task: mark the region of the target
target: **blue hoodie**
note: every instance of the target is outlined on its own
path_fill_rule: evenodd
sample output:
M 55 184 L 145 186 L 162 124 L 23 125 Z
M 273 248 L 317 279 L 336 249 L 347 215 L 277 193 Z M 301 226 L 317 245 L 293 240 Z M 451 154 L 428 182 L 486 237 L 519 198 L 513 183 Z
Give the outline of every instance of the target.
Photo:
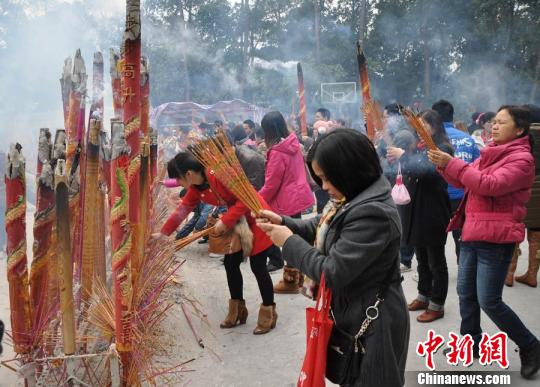
M 451 122 L 444 122 L 444 126 L 447 134 L 455 151 L 454 156 L 468 163 L 471 163 L 480 156 L 480 152 L 473 138 L 469 135 L 455 128 Z M 464 190 L 453 187 L 448 183 L 448 192 L 450 200 L 457 200 L 463 198 L 464 194 Z

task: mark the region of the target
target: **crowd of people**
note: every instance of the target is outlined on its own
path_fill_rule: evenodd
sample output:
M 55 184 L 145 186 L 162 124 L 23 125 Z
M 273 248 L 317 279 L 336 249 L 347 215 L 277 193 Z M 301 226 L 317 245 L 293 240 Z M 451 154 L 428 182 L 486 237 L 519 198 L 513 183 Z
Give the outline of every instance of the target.
M 180 129 L 164 141 L 169 179 L 163 184 L 183 187 L 182 198 L 156 238 L 175 233 L 178 239 L 205 227 L 212 217 L 215 230 L 209 238 L 229 238 L 225 249 L 216 254 L 223 259 L 230 295 L 228 312 L 220 328 L 231 328 L 246 323 L 248 313 L 243 296 L 243 280 L 239 265 L 248 257 L 262 300 L 253 334 L 266 334 L 276 327 L 278 315 L 273 293 L 299 293 L 314 298 L 322 275 L 332 292 L 332 318 L 336 327 L 354 336 L 362 323 L 368 307 L 378 304 L 378 317 L 361 340 L 366 352 L 358 369 L 348 375 L 344 384 L 368 386 L 403 386 L 409 339 L 409 315 L 414 313 L 418 322 L 427 324 L 444 317 L 444 306 L 449 290 L 449 278 L 446 251 L 447 236 L 451 231 L 458 265 L 457 293 L 461 318 L 460 334 L 471 335 L 474 341 L 473 353 L 477 358 L 482 333 L 480 318 L 481 309 L 519 348 L 522 376 L 529 379 L 540 369 L 540 343 L 502 298 L 504 285 L 512 286 L 521 243 L 527 232 L 529 244 L 529 265 L 527 273 L 514 279 L 533 287 L 537 287 L 539 229 L 526 227 L 524 223 L 532 186 L 539 171 L 530 125 L 540 121 L 540 108 L 533 106 L 502 106 L 495 112 L 474 113 L 470 126 L 454 123 L 454 108 L 450 102 L 441 99 L 420 114 L 437 148 L 429 150 L 401 115 L 402 107 L 396 103 L 385 106 L 382 126 L 371 141 L 359 130 L 345 129 L 345 120 L 333 121 L 329 109 L 318 109 L 307 136 L 301 135 L 297 119 L 286 120 L 278 111 L 266 113 L 259 126 L 249 119 L 235 125 L 219 122 L 200 128 Z M 212 135 L 218 129 L 226 133 L 250 181 L 256 189 L 264 209 L 260 214 L 253 214 L 189 152 L 189 143 L 203 135 Z M 416 260 L 417 294 L 407 302 L 401 284 L 401 273 L 412 270 L 414 256 Z M 408 193 L 407 201 L 395 199 L 392 187 L 402 184 Z M 283 278 L 275 286 L 269 273 L 283 268 Z

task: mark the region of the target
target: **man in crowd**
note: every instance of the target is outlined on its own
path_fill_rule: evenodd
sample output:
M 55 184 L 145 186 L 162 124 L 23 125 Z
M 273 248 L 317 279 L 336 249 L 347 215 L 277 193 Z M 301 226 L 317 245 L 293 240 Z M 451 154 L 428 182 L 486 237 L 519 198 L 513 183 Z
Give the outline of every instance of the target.
M 243 121 L 243 127 L 245 131 L 246 134 L 250 140 L 255 141 L 255 130 L 256 126 L 254 122 L 250 119 L 245 119 L 247 120 Z
M 475 159 L 479 157 L 480 153 L 475 141 L 471 136 L 456 128 L 453 123 L 454 117 L 454 108 L 451 103 L 442 99 L 433 104 L 432 109 L 438 112 L 443 120 L 445 129 L 455 151 L 454 156 L 468 163 L 472 163 Z M 454 215 L 464 195 L 464 191 L 448 184 L 448 192 L 451 204 L 452 216 Z M 456 248 L 456 254 L 459 264 L 459 241 L 461 237 L 461 229 L 452 232 Z

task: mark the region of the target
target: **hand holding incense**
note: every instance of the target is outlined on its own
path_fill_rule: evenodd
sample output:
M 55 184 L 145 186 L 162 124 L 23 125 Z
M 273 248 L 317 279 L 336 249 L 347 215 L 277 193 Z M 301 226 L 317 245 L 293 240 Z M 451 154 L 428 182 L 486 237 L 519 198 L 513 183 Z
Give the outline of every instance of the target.
M 250 210 L 257 215 L 263 208 L 256 191 L 249 181 L 236 156 L 234 149 L 223 132 L 218 131 L 216 136 L 197 141 L 190 149 L 192 153 L 203 165 L 207 169 L 208 173 L 214 174 L 217 179 L 222 183 Z
M 423 142 L 425 143 L 429 150 L 438 150 L 438 148 L 434 142 L 431 136 L 430 131 L 425 122 L 419 115 L 414 113 L 411 109 L 407 108 L 402 110 L 402 114 L 405 118 L 411 127 L 415 129 L 416 132 Z

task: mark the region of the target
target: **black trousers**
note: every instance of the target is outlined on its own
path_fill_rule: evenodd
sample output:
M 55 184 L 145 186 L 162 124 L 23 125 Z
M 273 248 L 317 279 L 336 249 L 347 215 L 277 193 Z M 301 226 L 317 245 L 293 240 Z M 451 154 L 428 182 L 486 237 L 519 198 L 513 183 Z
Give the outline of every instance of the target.
M 419 294 L 428 298 L 436 305 L 443 306 L 447 297 L 448 287 L 448 271 L 445 253 L 445 245 L 439 246 L 416 247 L 415 251 L 418 263 L 418 273 L 419 277 L 418 286 L 418 290 Z
M 452 230 L 452 234 L 455 244 L 455 251 L 457 259 L 458 265 L 459 263 L 460 249 L 460 241 L 461 237 L 462 229 Z M 457 199 L 453 200 L 450 200 L 451 208 L 451 216 L 453 217 L 459 206 L 462 200 L 463 199 Z
M 269 248 L 260 253 L 249 257 L 249 260 L 251 269 L 257 281 L 259 289 L 264 305 L 267 306 L 273 305 L 274 301 L 273 285 L 271 277 L 266 268 L 266 262 Z M 224 257 L 224 262 L 231 299 L 243 300 L 243 277 L 240 269 L 240 265 L 243 261 L 243 253 L 241 251 L 233 254 L 226 254 Z
M 282 257 L 281 249 L 275 245 L 272 245 L 268 251 L 269 264 L 270 263 L 277 267 L 281 267 L 284 265 L 284 261 Z M 301 219 L 301 213 L 296 213 L 298 214 L 291 215 L 291 218 Z

